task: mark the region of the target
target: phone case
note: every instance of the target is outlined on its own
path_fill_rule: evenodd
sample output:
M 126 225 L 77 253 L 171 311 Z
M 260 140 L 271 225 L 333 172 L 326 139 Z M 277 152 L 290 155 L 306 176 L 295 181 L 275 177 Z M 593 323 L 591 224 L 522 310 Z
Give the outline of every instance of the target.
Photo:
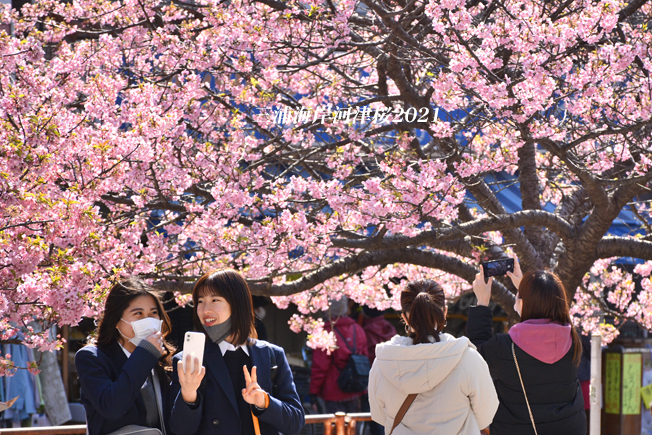
M 182 362 L 184 371 L 187 371 L 186 364 L 186 356 L 190 354 L 193 358 L 193 362 L 195 357 L 197 357 L 199 361 L 199 368 L 192 367 L 194 372 L 196 369 L 200 369 L 203 364 L 203 360 L 205 341 L 205 333 L 197 332 L 187 331 L 184 337 L 183 356 Z

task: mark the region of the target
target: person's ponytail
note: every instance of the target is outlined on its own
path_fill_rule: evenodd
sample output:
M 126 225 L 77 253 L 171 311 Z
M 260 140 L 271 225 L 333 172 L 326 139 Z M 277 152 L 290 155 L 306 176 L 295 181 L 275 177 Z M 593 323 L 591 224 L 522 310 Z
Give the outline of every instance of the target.
M 429 343 L 431 335 L 438 342 L 440 341 L 439 334 L 443 329 L 445 324 L 445 296 L 443 290 L 439 284 L 431 280 L 426 279 L 409 282 L 401 294 L 401 303 L 403 312 L 407 318 L 408 334 L 413 340 L 413 344 Z

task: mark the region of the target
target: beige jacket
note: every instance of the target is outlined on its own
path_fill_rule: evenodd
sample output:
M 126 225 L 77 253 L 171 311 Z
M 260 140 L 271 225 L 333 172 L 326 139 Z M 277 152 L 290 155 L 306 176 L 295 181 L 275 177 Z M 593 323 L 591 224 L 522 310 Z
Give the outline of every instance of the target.
M 417 397 L 392 435 L 423 434 L 439 434 L 448 435 L 461 434 L 478 435 L 481 429 L 489 426 L 498 407 L 498 400 L 492 379 L 487 365 L 474 346 L 466 337 L 456 338 L 448 334 L 440 334 L 441 341 L 437 343 L 413 345 L 410 338 L 397 335 L 388 342 L 376 345 L 376 358 L 371 369 L 369 383 L 369 397 L 372 419 L 385 427 L 385 433 L 389 434 L 396 414 L 408 394 L 418 393 Z

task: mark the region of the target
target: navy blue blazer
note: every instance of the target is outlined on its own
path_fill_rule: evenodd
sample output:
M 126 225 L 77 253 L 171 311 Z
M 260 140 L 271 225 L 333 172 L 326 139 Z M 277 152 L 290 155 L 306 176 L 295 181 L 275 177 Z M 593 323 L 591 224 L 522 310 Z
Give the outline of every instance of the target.
M 241 431 L 240 416 L 230 376 L 219 346 L 207 339 L 203 363 L 206 368 L 206 374 L 203 381 L 205 396 L 198 390 L 198 400 L 194 406 L 188 405 L 181 396 L 177 370 L 177 362 L 182 359 L 182 352 L 175 355 L 174 359 L 171 394 L 175 399 L 170 418 L 170 428 L 175 435 L 205 435 L 218 433 L 222 435 L 239 435 Z M 283 349 L 266 341 L 250 339 L 248 347 L 252 365 L 257 367 L 257 379 L 261 388 L 270 394 L 269 407 L 261 412 L 255 412 L 259 420 L 262 435 L 277 435 L 281 432 L 286 435 L 293 435 L 299 432 L 305 423 L 304 412 L 294 384 L 292 374 Z M 272 397 L 271 362 L 270 352 L 274 353 L 277 367 L 276 378 L 276 395 Z
M 141 388 L 151 371 L 158 363 L 158 358 L 142 347 L 137 347 L 128 359 L 116 340 L 108 346 L 99 348 L 93 345 L 83 347 L 76 353 L 75 362 L 81 388 L 81 401 L 85 407 L 88 430 L 90 435 L 104 435 L 128 425 L 145 425 L 146 408 L 140 392 Z M 169 387 L 165 379 L 160 379 L 164 409 L 164 420 L 167 430 L 168 424 L 166 398 Z

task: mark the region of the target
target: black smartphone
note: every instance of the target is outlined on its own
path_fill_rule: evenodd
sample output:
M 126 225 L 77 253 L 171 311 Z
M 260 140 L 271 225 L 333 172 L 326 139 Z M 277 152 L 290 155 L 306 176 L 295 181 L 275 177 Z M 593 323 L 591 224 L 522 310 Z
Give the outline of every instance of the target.
M 497 260 L 486 262 L 482 262 L 481 267 L 483 268 L 485 279 L 489 277 L 496 276 L 505 275 L 508 271 L 513 273 L 514 269 L 514 259 L 510 258 L 505 259 Z

